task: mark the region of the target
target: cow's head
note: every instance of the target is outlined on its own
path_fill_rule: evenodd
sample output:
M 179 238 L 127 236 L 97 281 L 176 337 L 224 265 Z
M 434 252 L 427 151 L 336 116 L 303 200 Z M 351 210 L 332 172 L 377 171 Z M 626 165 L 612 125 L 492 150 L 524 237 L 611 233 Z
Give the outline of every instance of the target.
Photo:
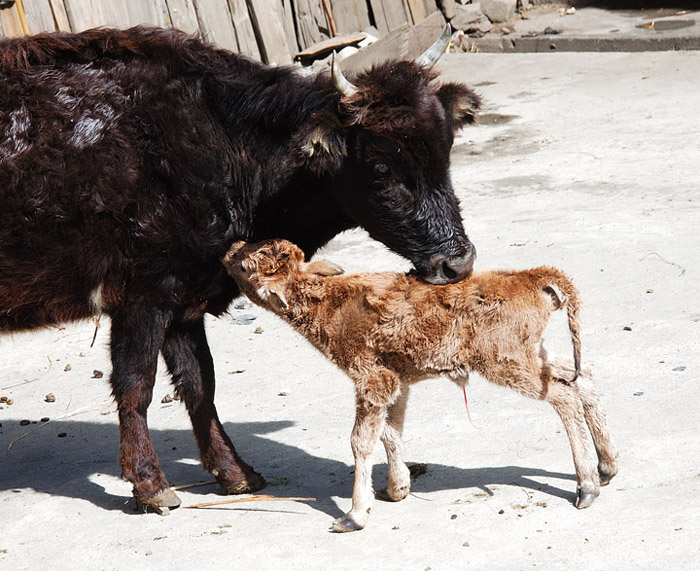
M 256 243 L 235 242 L 222 261 L 228 272 L 245 295 L 252 301 L 273 311 L 282 312 L 287 309 L 287 290 L 293 281 L 310 275 L 319 276 L 329 276 L 342 274 L 343 270 L 334 264 L 323 260 L 316 260 L 306 263 L 303 251 L 294 244 L 286 240 L 273 240 Z
M 458 281 L 471 273 L 476 251 L 464 231 L 458 203 L 450 179 L 449 156 L 455 132 L 465 125 L 473 123 L 480 104 L 479 97 L 463 84 L 438 82 L 434 63 L 445 50 L 450 37 L 449 26 L 442 37 L 417 61 L 394 61 L 377 66 L 350 81 L 343 76 L 336 62 L 332 66 L 333 82 L 339 94 L 338 114 L 322 113 L 315 116 L 300 147 L 306 155 L 308 167 L 320 174 L 331 174 L 333 192 L 343 211 L 374 238 L 411 260 L 420 276 L 430 283 L 441 284 Z

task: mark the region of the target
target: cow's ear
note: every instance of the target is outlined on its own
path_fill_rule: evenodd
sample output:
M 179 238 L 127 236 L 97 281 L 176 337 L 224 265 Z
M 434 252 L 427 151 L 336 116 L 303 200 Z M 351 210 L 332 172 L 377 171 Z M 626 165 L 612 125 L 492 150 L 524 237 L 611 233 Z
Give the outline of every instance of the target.
M 306 272 L 321 276 L 334 276 L 343 274 L 344 270 L 335 264 L 325 260 L 315 260 L 308 263 L 304 268 Z
M 347 148 L 344 130 L 338 118 L 330 113 L 323 113 L 314 116 L 295 134 L 294 142 L 303 163 L 315 174 L 322 174 L 335 173 L 341 166 L 347 155 Z
M 479 96 L 470 89 L 464 85 L 455 83 L 446 83 L 440 86 L 437 95 L 445 110 L 448 121 L 451 125 L 453 133 L 466 125 L 475 123 L 477 113 L 481 106 L 481 100 Z

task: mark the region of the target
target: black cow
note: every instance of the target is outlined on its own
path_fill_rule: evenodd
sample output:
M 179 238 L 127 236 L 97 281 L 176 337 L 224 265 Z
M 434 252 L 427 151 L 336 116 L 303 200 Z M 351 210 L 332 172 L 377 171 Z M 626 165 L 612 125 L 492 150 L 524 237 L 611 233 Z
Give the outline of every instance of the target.
M 214 369 L 203 326 L 204 314 L 221 315 L 239 293 L 220 261 L 234 240 L 257 241 L 275 236 L 297 242 L 309 256 L 339 232 L 359 225 L 394 251 L 410 259 L 423 279 L 437 284 L 457 281 L 469 274 L 476 254 L 464 231 L 449 175 L 449 154 L 456 129 L 473 121 L 480 100 L 467 86 L 437 83 L 432 64 L 449 39 L 449 30 L 420 61 L 393 61 L 348 81 L 334 64 L 332 73 L 303 78 L 291 68 L 266 66 L 172 30 L 137 28 L 124 31 L 99 29 L 76 34 L 48 34 L 0 41 L 0 332 L 24 330 L 105 313 L 111 318 L 112 390 L 120 412 L 120 467 L 143 508 L 176 507 L 179 503 L 161 470 L 145 422 L 160 352 L 191 418 L 205 468 L 231 494 L 261 489 L 265 480 L 240 459 L 221 425 L 214 404 Z

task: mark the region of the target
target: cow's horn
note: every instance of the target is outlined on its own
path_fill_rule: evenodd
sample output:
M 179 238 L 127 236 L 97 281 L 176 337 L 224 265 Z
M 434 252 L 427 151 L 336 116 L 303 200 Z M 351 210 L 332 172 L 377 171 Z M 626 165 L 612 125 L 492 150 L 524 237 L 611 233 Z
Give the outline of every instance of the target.
M 418 57 L 416 61 L 421 65 L 428 67 L 433 66 L 445 52 L 449 44 L 451 37 L 451 27 L 448 22 L 442 35 L 435 41 L 433 45 L 426 49 L 421 56 Z
M 331 67 L 332 77 L 334 85 L 340 94 L 346 97 L 350 96 L 356 93 L 357 89 L 343 74 L 337 60 L 336 53 L 333 51 Z

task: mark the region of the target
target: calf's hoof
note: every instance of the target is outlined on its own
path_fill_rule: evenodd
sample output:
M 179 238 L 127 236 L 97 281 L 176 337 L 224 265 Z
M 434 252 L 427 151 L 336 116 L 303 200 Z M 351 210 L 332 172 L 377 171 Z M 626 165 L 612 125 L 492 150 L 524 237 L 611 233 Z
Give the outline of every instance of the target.
M 606 465 L 604 466 L 599 466 L 598 470 L 599 472 L 600 485 L 604 486 L 608 485 L 613 478 L 617 475 L 618 469 L 616 465 Z
M 577 491 L 577 495 L 575 503 L 575 507 L 578 509 L 584 509 L 590 507 L 595 500 L 599 494 L 599 490 L 590 488 L 579 488 Z
M 344 517 L 336 519 L 333 523 L 330 529 L 336 533 L 343 533 L 355 531 L 358 531 L 364 528 L 364 525 L 362 525 L 350 518 L 348 513 Z
M 136 497 L 137 502 L 145 512 L 153 511 L 159 515 L 169 515 L 170 509 L 175 509 L 181 505 L 181 499 L 169 488 L 167 488 L 154 496 L 146 497 Z

